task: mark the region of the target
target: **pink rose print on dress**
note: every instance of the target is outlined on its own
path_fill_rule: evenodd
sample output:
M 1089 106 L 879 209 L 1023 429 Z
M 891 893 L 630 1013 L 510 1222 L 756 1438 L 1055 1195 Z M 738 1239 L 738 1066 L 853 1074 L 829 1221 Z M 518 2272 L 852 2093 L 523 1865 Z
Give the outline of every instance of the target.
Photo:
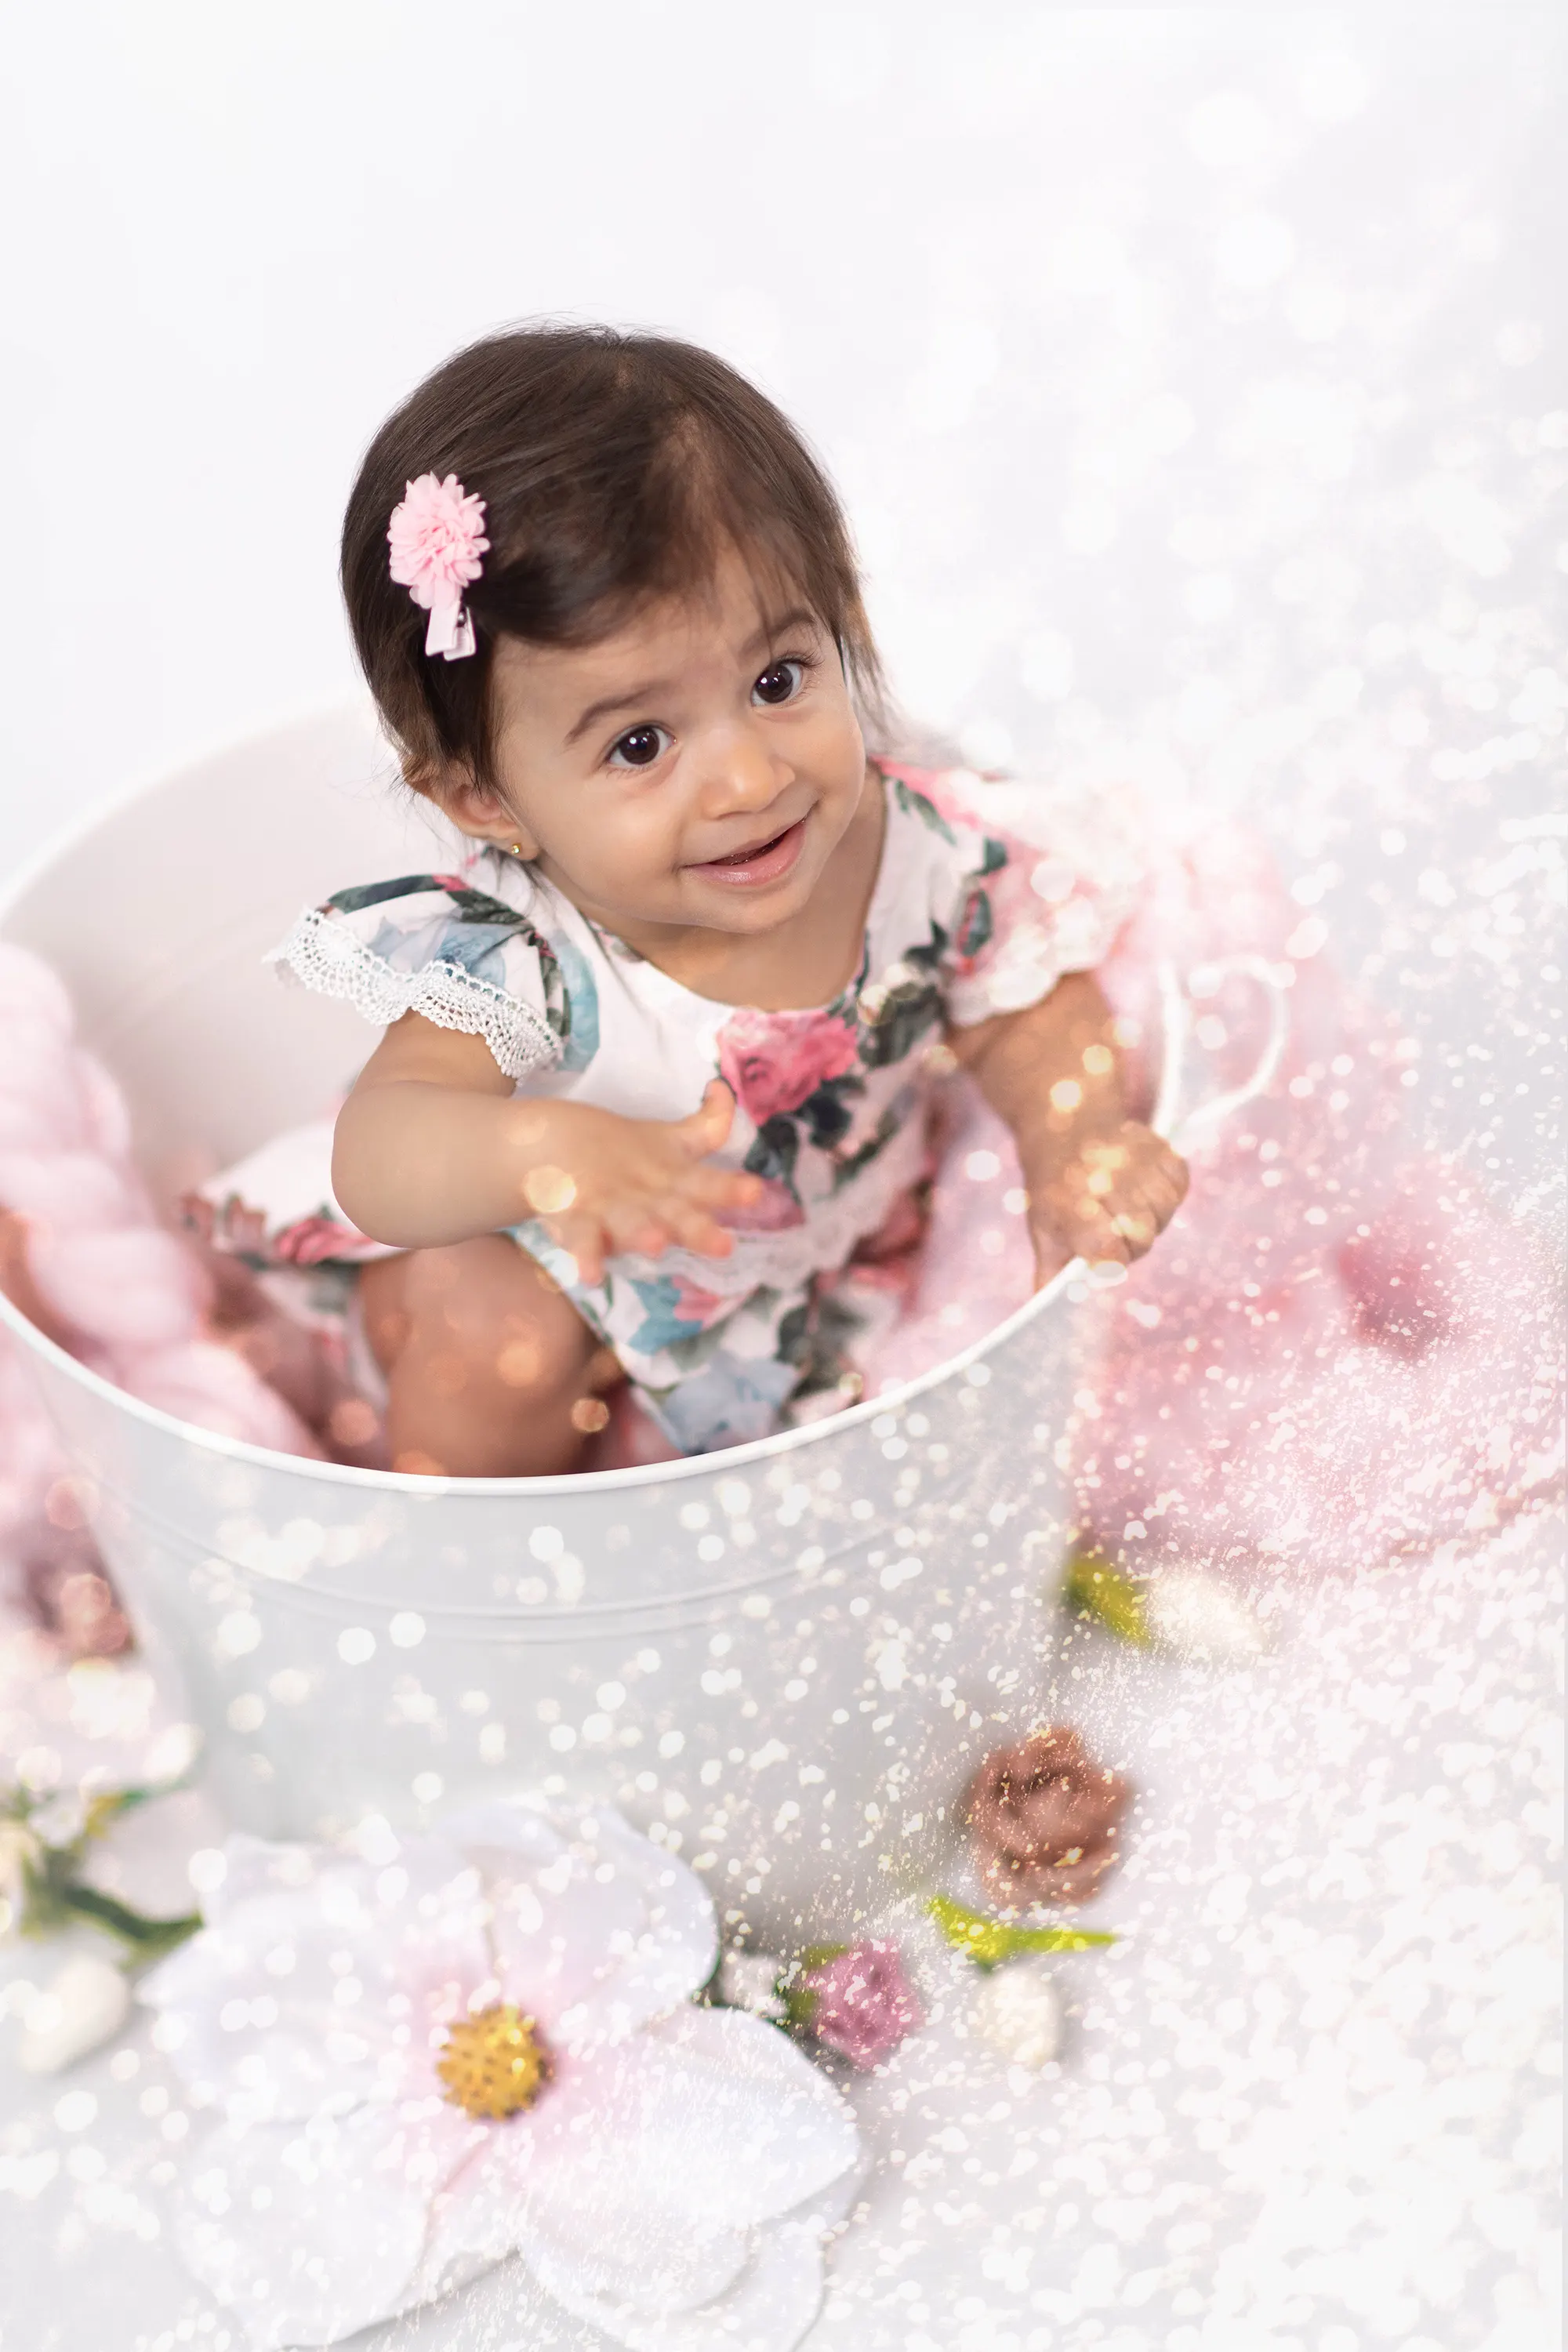
M 683 1275 L 677 1274 L 667 1278 L 672 1285 L 674 1297 L 672 1311 L 677 1321 L 697 1325 L 705 1329 L 723 1316 L 734 1304 L 732 1299 L 710 1291 L 693 1283 Z
M 858 1057 L 856 1031 L 836 1013 L 817 1011 L 770 1013 L 742 1008 L 732 1016 L 720 1035 L 720 1070 L 741 1107 L 759 1129 L 772 1117 L 795 1110 L 825 1082 L 847 1075 Z
M 356 1229 L 322 1214 L 303 1217 L 277 1234 L 272 1244 L 274 1255 L 280 1262 L 306 1268 L 333 1259 L 355 1260 L 377 1253 L 377 1245 Z

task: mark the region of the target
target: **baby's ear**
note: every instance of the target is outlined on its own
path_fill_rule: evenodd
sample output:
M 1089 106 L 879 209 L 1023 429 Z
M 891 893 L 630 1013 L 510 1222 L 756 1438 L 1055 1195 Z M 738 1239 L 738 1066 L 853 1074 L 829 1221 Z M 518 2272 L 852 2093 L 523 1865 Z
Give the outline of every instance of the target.
M 472 837 L 499 844 L 529 858 L 537 855 L 537 845 L 495 792 L 479 783 L 469 770 L 454 762 L 440 766 L 405 771 L 405 778 L 411 789 L 432 801 L 459 831 Z

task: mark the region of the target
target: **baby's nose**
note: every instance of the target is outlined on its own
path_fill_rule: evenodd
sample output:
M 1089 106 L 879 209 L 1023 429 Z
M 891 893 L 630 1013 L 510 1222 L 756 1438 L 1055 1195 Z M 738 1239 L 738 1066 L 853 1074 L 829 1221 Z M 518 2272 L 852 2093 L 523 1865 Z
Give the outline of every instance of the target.
M 703 814 L 713 817 L 738 811 L 753 811 L 767 807 L 789 781 L 789 771 L 768 748 L 741 729 L 714 740 L 706 750 L 700 783 Z

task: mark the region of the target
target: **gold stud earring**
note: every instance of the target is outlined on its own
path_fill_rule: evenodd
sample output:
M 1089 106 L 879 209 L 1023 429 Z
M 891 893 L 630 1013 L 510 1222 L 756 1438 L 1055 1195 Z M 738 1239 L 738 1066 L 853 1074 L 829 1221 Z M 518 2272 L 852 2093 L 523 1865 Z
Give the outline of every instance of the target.
M 520 842 L 514 841 L 510 846 L 510 853 L 519 859 L 526 862 L 525 853 Z

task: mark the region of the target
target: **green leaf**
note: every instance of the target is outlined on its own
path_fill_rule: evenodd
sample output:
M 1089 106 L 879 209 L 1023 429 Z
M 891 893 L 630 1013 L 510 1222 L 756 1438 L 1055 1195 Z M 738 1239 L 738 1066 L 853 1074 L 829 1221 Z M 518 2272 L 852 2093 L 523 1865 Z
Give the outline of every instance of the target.
M 845 1955 L 852 1948 L 847 1943 L 823 1943 L 805 1948 L 784 1972 L 777 1988 L 785 2006 L 785 2022 L 795 2031 L 809 2032 L 820 2002 L 818 1992 L 804 1980 L 809 1973 Z
M 32 1855 L 24 1855 L 21 1867 L 22 1904 L 20 1908 L 19 1933 L 31 1938 L 56 1932 L 70 1923 L 68 1898 L 72 1864 L 69 1857 L 60 1850 L 41 1847 Z
M 1062 1604 L 1093 1617 L 1115 1636 L 1141 1647 L 1152 1647 L 1153 1637 L 1149 1625 L 1141 1583 L 1110 1565 L 1102 1557 L 1079 1551 L 1069 1560 L 1061 1589 Z
M 137 1960 L 151 1960 L 173 1950 L 199 1930 L 204 1923 L 199 1912 L 170 1918 L 153 1918 L 136 1911 L 98 1889 L 78 1883 L 63 1891 L 63 1905 L 68 1913 L 84 1919 L 120 1938 Z
M 939 1894 L 929 1903 L 928 1911 L 947 1940 L 975 1964 L 988 1970 L 1022 1953 L 1071 1951 L 1112 1945 L 1119 1939 L 1113 1933 L 1065 1927 L 1022 1927 L 985 1916 Z
M 797 1982 L 785 1982 L 779 1987 L 785 2009 L 785 2023 L 797 2032 L 809 2032 L 819 2005 L 819 1997 L 816 1992 Z

